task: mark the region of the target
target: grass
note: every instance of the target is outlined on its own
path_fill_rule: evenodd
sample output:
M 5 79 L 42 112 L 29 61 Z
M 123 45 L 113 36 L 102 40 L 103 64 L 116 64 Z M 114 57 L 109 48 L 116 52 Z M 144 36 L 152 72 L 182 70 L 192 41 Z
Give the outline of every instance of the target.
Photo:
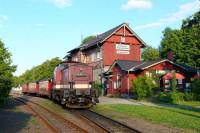
M 31 117 L 30 122 L 30 123 L 34 125 L 38 125 L 38 122 L 36 118 L 35 117 Z
M 181 102 L 178 104 L 183 105 L 195 107 L 200 107 L 200 101 L 183 101 L 185 102 Z
M 175 127 L 180 128 L 192 130 L 198 132 L 200 132 L 200 110 L 189 110 L 177 108 L 167 107 L 155 107 L 140 105 L 142 106 L 134 105 L 114 104 L 112 105 L 99 105 L 93 108 L 92 110 L 96 111 L 105 115 L 120 119 L 132 118 L 136 117 L 137 118 L 141 118 L 150 121 L 154 123 L 166 125 L 171 127 Z M 114 113 L 118 113 L 120 114 L 119 116 Z
M 43 99 L 40 103 L 41 105 L 49 109 L 54 111 L 54 112 L 59 114 L 63 116 L 69 116 L 70 114 L 67 109 L 63 109 L 61 106 L 61 105 L 56 104 L 48 99 Z

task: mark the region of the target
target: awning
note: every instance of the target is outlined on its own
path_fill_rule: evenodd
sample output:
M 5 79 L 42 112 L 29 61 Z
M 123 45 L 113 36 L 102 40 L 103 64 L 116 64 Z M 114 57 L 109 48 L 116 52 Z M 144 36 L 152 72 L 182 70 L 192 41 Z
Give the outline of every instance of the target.
M 168 80 L 173 78 L 173 74 L 172 73 L 168 73 L 162 77 L 164 80 Z M 175 73 L 176 79 L 185 79 L 185 78 L 182 74 L 178 73 Z

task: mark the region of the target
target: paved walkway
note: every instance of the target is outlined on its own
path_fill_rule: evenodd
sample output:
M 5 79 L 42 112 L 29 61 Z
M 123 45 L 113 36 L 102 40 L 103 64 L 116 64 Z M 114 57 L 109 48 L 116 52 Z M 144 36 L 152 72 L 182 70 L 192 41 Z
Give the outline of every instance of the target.
M 141 105 L 139 102 L 134 102 L 127 100 L 129 99 L 118 98 L 104 97 L 99 97 L 99 99 L 100 103 L 98 104 L 128 104 Z

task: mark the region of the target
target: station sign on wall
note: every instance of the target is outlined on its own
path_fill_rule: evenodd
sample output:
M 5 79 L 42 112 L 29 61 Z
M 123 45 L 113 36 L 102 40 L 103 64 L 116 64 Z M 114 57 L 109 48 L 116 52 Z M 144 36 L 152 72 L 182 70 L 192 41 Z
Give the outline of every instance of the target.
M 130 46 L 126 44 L 116 44 L 116 53 L 119 54 L 129 54 L 130 52 L 129 53 L 130 49 Z

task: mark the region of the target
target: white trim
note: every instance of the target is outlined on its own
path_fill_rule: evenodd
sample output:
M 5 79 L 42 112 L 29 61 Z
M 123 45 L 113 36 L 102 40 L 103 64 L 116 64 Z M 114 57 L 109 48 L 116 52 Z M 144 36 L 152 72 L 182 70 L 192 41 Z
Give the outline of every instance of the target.
M 106 73 L 110 72 L 111 69 L 115 66 L 116 62 L 116 59 L 111 66 L 109 68 Z
M 133 67 L 127 71 L 134 71 L 134 67 L 135 68 L 139 66 L 144 64 L 146 62 L 143 62 L 143 63 Z
M 150 65 L 144 68 L 142 68 L 142 70 L 146 69 L 152 66 L 156 65 L 165 61 L 168 61 L 165 59 L 163 60 L 162 60 L 153 64 Z M 142 64 L 141 63 L 141 65 L 142 65 Z
M 110 35 L 100 42 L 101 43 L 108 39 L 109 38 L 115 33 L 117 33 L 115 32 L 124 26 L 124 29 L 126 27 L 127 28 L 132 32 L 132 36 L 133 35 L 137 38 L 139 39 L 137 40 L 141 41 L 141 44 L 145 46 L 146 46 L 146 43 L 133 31 L 125 22 L 123 25 L 118 28 L 112 33 Z
M 114 33 L 112 33 L 103 40 L 99 43 L 101 43 L 108 39 L 109 38 L 115 33 L 116 33 L 116 31 L 123 27 L 124 25 L 125 27 L 125 23 L 122 25 L 114 31 L 112 32 Z
M 177 64 L 167 59 L 163 59 L 165 60 L 161 60 L 160 62 L 157 62 L 142 69 L 142 70 L 146 69 L 150 67 L 158 64 L 166 61 L 177 66 L 182 67 L 180 68 L 187 70 L 185 68 L 180 65 Z
M 165 62 L 165 61 L 170 63 L 179 67 L 182 67 L 180 68 L 187 70 L 185 68 L 180 65 L 177 64 L 167 59 L 164 59 L 158 62 L 155 62 L 155 63 L 141 69 L 144 70 L 148 68 L 156 65 L 160 63 Z M 133 71 L 135 71 L 133 69 L 144 64 L 145 63 L 147 62 L 145 62 L 141 64 L 134 67 L 128 70 Z
M 147 45 L 135 32 L 128 26 L 127 28 L 132 32 L 135 37 L 136 35 L 136 38 L 138 38 L 144 46 L 148 46 Z

